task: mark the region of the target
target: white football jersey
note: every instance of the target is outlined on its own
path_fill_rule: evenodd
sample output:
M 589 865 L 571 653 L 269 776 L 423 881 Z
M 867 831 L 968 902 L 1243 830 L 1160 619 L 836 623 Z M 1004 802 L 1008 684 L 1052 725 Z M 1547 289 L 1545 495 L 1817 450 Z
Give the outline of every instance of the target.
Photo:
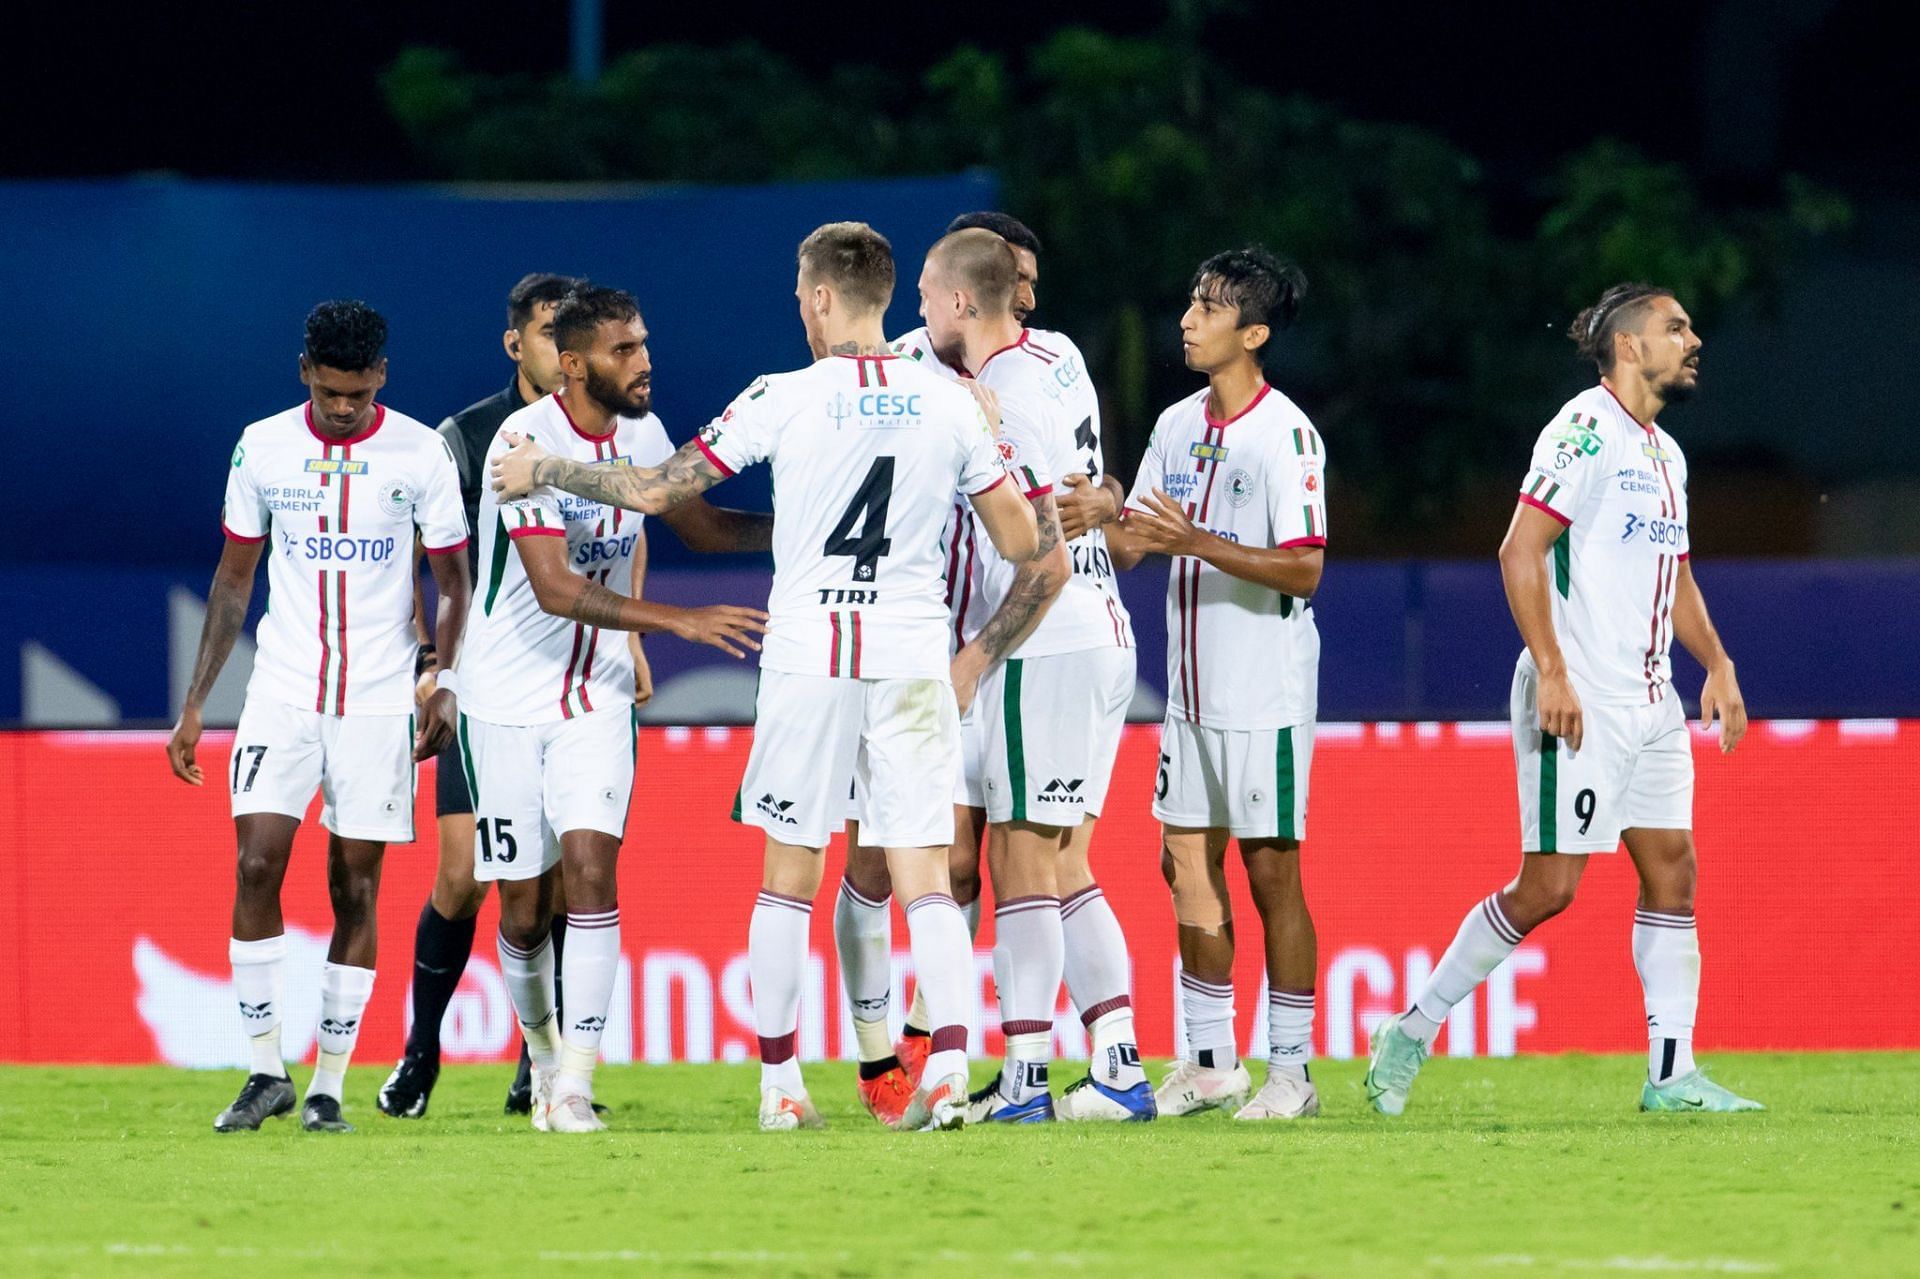
M 630 594 L 632 564 L 644 516 L 544 486 L 518 501 L 502 502 L 489 485 L 482 487 L 478 512 L 481 575 L 458 663 L 463 711 L 476 718 L 502 725 L 533 725 L 632 704 L 635 671 L 625 632 L 609 632 L 543 611 L 512 542 L 529 537 L 563 537 L 570 570 L 625 596 Z M 488 449 L 486 466 L 508 451 L 507 431 L 529 437 L 553 455 L 585 463 L 650 467 L 660 465 L 675 451 L 656 415 L 615 417 L 610 433 L 591 437 L 575 427 L 558 395 L 548 395 L 508 416 Z
M 1565 404 L 1535 444 L 1531 469 L 1521 487 L 1520 501 L 1543 510 L 1568 527 L 1548 554 L 1554 629 L 1581 699 L 1598 704 L 1645 705 L 1660 701 L 1671 679 L 1672 609 L 1679 565 L 1689 554 L 1685 458 L 1675 440 L 1655 424 L 1641 424 L 1603 384 L 1581 393 Z
M 942 530 L 956 492 L 978 494 L 1007 478 L 995 441 L 971 393 L 908 359 L 886 356 L 829 356 L 802 370 L 758 378 L 697 436 L 710 462 L 729 475 L 762 460 L 771 463 L 775 506 L 773 541 L 775 571 L 761 665 L 768 670 L 849 678 L 947 678 L 949 672 Z
M 1214 418 L 1205 388 L 1167 408 L 1157 421 L 1128 501 L 1129 509 L 1145 509 L 1144 499 L 1156 487 L 1181 504 L 1196 526 L 1239 544 L 1263 548 L 1326 546 L 1323 442 L 1302 411 L 1272 386 L 1265 384 L 1249 406 L 1231 419 Z M 1307 723 L 1316 719 L 1319 637 L 1309 602 L 1227 574 L 1197 557 L 1173 559 L 1167 597 L 1169 715 L 1207 728 L 1239 731 L 1273 729 Z
M 249 543 L 270 539 L 268 608 L 257 632 L 257 654 L 247 694 L 331 715 L 392 715 L 412 712 L 416 640 L 412 625 L 415 532 L 432 555 L 464 551 L 468 535 L 454 461 L 441 436 L 422 423 L 376 404 L 370 428 L 347 440 L 331 441 L 314 428 L 308 403 L 247 426 L 232 456 L 221 522 L 228 538 Z
M 971 376 L 964 371 L 944 362 L 934 353 L 933 346 L 928 330 L 923 326 L 906 334 L 890 343 L 890 349 L 904 358 L 910 359 L 948 380 L 959 381 Z
M 1047 494 L 1067 474 L 1084 473 L 1097 483 L 1104 476 L 1098 399 L 1079 349 L 1062 334 L 1028 329 L 1014 343 L 988 357 L 974 377 L 998 395 L 1001 415 L 1000 448 L 1003 458 L 1030 498 Z M 1067 544 L 1072 570 L 1069 580 L 1032 633 L 1008 657 L 1028 658 L 1080 652 L 1098 648 L 1132 646 L 1131 624 L 1116 587 L 1104 530 L 1094 529 Z M 994 552 L 982 529 L 965 544 L 976 566 L 974 590 L 960 592 L 968 606 L 962 610 L 959 630 L 970 640 L 1010 592 L 1018 567 Z

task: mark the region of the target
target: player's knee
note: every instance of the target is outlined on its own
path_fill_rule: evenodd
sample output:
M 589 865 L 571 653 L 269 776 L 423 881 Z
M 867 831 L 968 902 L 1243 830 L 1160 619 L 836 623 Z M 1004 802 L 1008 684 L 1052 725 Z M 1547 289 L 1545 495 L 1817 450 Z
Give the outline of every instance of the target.
M 566 873 L 566 909 L 573 913 L 596 913 L 614 909 L 617 904 L 617 880 L 613 866 L 595 865 L 586 866 L 569 866 Z
M 1577 890 L 1577 882 L 1555 882 L 1534 886 L 1517 905 L 1521 905 L 1529 920 L 1525 926 L 1530 928 L 1565 911 L 1574 903 Z M 1516 919 L 1515 924 L 1524 922 Z
M 379 878 L 377 874 L 349 871 L 329 877 L 329 893 L 336 924 L 357 926 L 372 921 L 376 907 Z
M 981 890 L 981 882 L 978 872 L 977 860 L 956 866 L 950 860 L 949 869 L 949 880 L 951 894 L 960 905 L 967 906 L 979 898 Z
M 238 853 L 236 871 L 237 885 L 240 895 L 275 892 L 283 877 L 287 862 L 287 854 L 279 850 L 243 846 Z
M 1171 890 L 1177 924 L 1194 928 L 1210 935 L 1217 935 L 1231 921 L 1231 905 L 1222 883 L 1212 876 L 1204 862 L 1196 864 L 1180 857 L 1171 850 L 1163 850 L 1162 869 Z

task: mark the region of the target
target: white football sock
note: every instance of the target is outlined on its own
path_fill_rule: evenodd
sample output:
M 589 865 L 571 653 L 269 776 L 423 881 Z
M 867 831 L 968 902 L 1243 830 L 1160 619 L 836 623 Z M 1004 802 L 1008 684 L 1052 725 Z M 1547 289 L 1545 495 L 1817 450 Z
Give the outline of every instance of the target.
M 1474 906 L 1463 920 L 1453 940 L 1400 1023 L 1403 1032 L 1425 1044 L 1430 1044 L 1455 1004 L 1464 999 L 1518 946 L 1526 934 L 1511 923 L 1495 893 Z
M 1695 1070 L 1692 1040 L 1698 1001 L 1701 961 L 1693 912 L 1652 911 L 1645 908 L 1636 910 L 1632 936 L 1632 953 L 1643 987 L 1649 1038 L 1649 1079 L 1658 1085 Z
M 308 1098 L 323 1094 L 338 1100 L 341 1096 L 346 1072 L 375 979 L 375 970 L 327 962 L 323 967 L 321 978 L 322 995 L 316 1068 L 306 1094 Z
M 893 1055 L 887 1021 L 890 1001 L 892 943 L 890 897 L 875 901 L 862 895 L 848 880 L 843 880 L 834 906 L 834 935 L 843 984 L 852 1013 L 860 1061 L 877 1062 Z
M 611 1004 L 621 951 L 620 913 L 616 907 L 602 912 L 580 913 L 569 911 L 566 918 L 566 936 L 561 961 L 561 978 L 566 997 L 565 1022 L 561 1029 L 560 1075 L 556 1081 L 556 1093 L 576 1093 L 590 1097 L 592 1078 Z
M 776 1087 L 794 1096 L 805 1091 L 797 1058 L 797 1031 L 802 977 L 806 971 L 811 903 L 803 899 L 762 890 L 759 894 L 750 921 L 748 948 L 752 1006 L 761 1059 L 761 1088 Z
M 1110 1085 L 1124 1078 L 1126 1087 L 1142 1078 L 1134 1036 L 1130 994 L 1131 972 L 1125 939 L 1113 910 L 1098 885 L 1092 885 L 1063 899 L 1061 910 L 1065 952 L 1064 975 L 1070 997 L 1092 1036 L 1092 1071 Z
M 1206 1068 L 1232 1069 L 1238 1062 L 1235 1029 L 1234 991 L 1231 982 L 1222 984 L 1201 981 L 1182 969 L 1179 980 L 1188 1047 L 1188 1059 Z
M 504 981 L 522 1028 L 531 1062 L 545 1073 L 557 1069 L 560 1039 L 556 1019 L 553 948 L 550 935 L 542 938 L 535 950 L 522 951 L 501 935 L 497 939 L 497 952 Z
M 249 941 L 230 939 L 229 955 L 233 973 L 233 985 L 244 1028 L 250 1039 L 251 1072 L 285 1078 L 288 1074 L 281 1054 L 281 1026 L 284 961 L 288 950 L 284 935 Z
M 1308 1064 L 1312 1056 L 1311 1041 L 1315 1002 L 1314 992 L 1271 987 L 1269 993 L 1268 1021 L 1269 1025 L 1269 1075 L 1284 1074 L 1303 1081 L 1309 1079 Z
M 905 1022 L 907 1032 L 929 1033 L 929 1023 L 924 1000 L 917 982 Z M 970 943 L 977 937 L 981 921 L 982 905 L 980 897 L 976 896 L 974 900 L 960 908 L 965 918 Z
M 1003 1096 L 1016 1105 L 1047 1088 L 1054 1013 L 1062 980 L 1065 959 L 1061 907 L 1057 898 L 1035 894 L 996 902 L 994 965 L 1006 1050 L 1000 1088 Z
M 917 981 L 925 994 L 932 1041 L 922 1082 L 929 1085 L 952 1074 L 967 1075 L 967 1023 L 974 972 L 972 950 L 964 914 L 952 897 L 945 894 L 927 894 L 907 905 L 906 912 Z

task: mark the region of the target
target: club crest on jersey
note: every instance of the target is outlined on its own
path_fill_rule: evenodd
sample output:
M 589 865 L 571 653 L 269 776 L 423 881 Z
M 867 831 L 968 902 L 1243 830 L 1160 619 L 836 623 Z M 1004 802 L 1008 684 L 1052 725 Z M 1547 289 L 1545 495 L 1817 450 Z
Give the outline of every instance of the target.
M 1224 462 L 1229 454 L 1228 448 L 1223 445 L 1217 445 L 1196 441 L 1191 444 L 1189 450 L 1190 456 L 1205 461 Z
M 1018 456 L 1018 446 L 1012 441 L 1004 438 L 996 439 L 996 449 L 1003 464 L 1010 467 L 1014 465 Z
M 1229 505 L 1237 509 L 1243 507 L 1254 497 L 1254 481 L 1252 475 L 1244 468 L 1235 468 L 1226 478 L 1226 494 Z
M 307 460 L 304 468 L 307 473 L 330 475 L 338 474 L 350 476 L 367 474 L 368 465 L 365 461 L 324 458 Z
M 1313 466 L 1303 468 L 1300 485 L 1303 493 L 1310 498 L 1319 497 L 1322 485 L 1319 469 Z
M 413 507 L 415 495 L 411 487 L 401 482 L 395 481 L 381 486 L 378 496 L 378 507 L 388 515 L 397 517 L 405 514 Z

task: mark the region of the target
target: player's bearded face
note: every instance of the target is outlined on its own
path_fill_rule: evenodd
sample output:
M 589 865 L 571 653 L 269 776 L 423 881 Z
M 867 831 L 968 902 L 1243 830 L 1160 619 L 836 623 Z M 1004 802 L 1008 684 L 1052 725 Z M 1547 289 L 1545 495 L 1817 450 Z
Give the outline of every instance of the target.
M 1665 403 L 1677 403 L 1688 399 L 1697 392 L 1702 342 L 1691 326 L 1690 318 L 1674 299 L 1662 298 L 1653 308 L 1637 339 L 1644 378 Z
M 589 357 L 584 387 L 587 395 L 601 407 L 616 414 L 638 415 L 650 410 L 650 369 L 642 368 L 636 371 L 629 363 Z
M 1013 246 L 1016 263 L 1016 285 L 1011 309 L 1021 325 L 1025 326 L 1037 306 L 1036 290 L 1038 269 L 1036 255 L 1029 249 Z

